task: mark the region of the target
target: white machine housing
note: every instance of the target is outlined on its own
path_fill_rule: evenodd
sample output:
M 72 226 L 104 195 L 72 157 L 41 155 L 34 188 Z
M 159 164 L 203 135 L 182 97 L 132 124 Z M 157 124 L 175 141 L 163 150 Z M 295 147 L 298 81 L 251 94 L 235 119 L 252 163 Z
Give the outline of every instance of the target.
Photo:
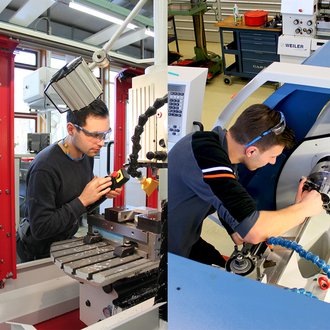
M 41 67 L 25 77 L 23 81 L 23 100 L 28 104 L 30 108 L 43 111 L 56 109 L 50 100 L 45 96 L 44 91 L 45 87 L 52 77 L 58 70 L 53 68 L 47 67 Z M 64 102 L 59 97 L 56 92 L 51 92 L 52 99 L 53 99 L 60 104 Z M 62 107 L 66 107 L 64 103 Z
M 280 62 L 297 63 L 301 63 L 306 58 L 310 56 L 311 52 L 311 44 L 312 38 L 296 36 L 294 35 L 281 35 L 278 40 L 278 52 L 280 55 Z
M 165 96 L 167 92 L 167 76 L 165 70 L 152 69 L 143 75 L 132 78 L 132 87 L 129 91 L 129 97 L 127 119 L 127 134 L 133 135 L 134 129 L 138 124 L 139 116 L 145 113 L 148 107 L 152 106 L 157 98 L 161 98 Z M 146 160 L 146 153 L 149 151 L 156 151 L 163 150 L 159 143 L 162 140 L 167 141 L 167 104 L 157 110 L 157 115 L 149 117 L 144 127 L 144 132 L 141 137 L 141 149 L 139 153 L 139 160 Z M 130 141 L 131 136 L 127 136 L 127 149 L 129 154 L 131 152 Z
M 324 39 L 316 39 L 317 27 L 317 21 L 318 9 L 317 0 L 308 0 L 304 1 L 294 0 L 282 0 L 281 7 L 281 11 L 283 23 L 283 34 L 279 37 L 278 46 L 278 53 L 280 56 L 280 61 L 290 63 L 301 63 L 312 54 L 311 53 L 323 45 L 328 40 Z
M 127 159 L 132 150 L 131 138 L 136 126 L 138 125 L 139 117 L 144 114 L 149 107 L 153 105 L 157 98 L 163 98 L 167 92 L 167 71 L 161 68 L 148 67 L 144 75 L 134 77 L 132 80 L 132 87 L 129 91 L 129 99 L 127 108 L 126 125 L 126 151 Z M 149 161 L 146 157 L 146 153 L 150 151 L 167 151 L 167 146 L 161 142 L 167 141 L 167 103 L 160 108 L 158 109 L 156 115 L 150 117 L 144 126 L 144 130 L 142 134 L 140 143 L 141 147 L 138 156 L 138 161 Z M 131 179 L 125 185 L 125 201 L 127 205 L 134 206 L 138 206 L 145 205 L 146 194 L 141 188 L 140 181 Z M 146 168 L 140 168 L 143 176 L 146 176 Z M 159 201 L 164 197 L 159 189 Z
M 166 70 L 158 71 L 151 70 L 144 75 L 132 78 L 132 87 L 129 91 L 129 100 L 127 118 L 127 134 L 133 132 L 139 118 L 156 99 L 168 94 L 168 103 L 159 109 L 156 115 L 149 118 L 144 128 L 144 132 L 141 137 L 141 149 L 139 153 L 139 161 L 145 161 L 147 151 L 169 151 L 176 142 L 185 135 L 199 129 L 192 122 L 201 122 L 201 115 L 203 107 L 203 102 L 208 69 L 204 68 L 195 68 L 175 66 L 168 66 Z M 129 180 L 125 186 L 125 198 L 126 204 L 133 206 L 139 206 L 144 204 L 145 200 L 145 192 L 141 190 L 140 183 L 135 180 Z M 130 136 L 127 136 L 127 142 L 126 149 L 128 155 L 131 151 Z M 167 141 L 166 148 L 162 147 L 161 141 Z M 141 169 L 145 176 L 145 169 Z M 159 190 L 160 200 L 162 192 Z M 158 172 L 161 174 L 162 170 Z
M 201 115 L 203 108 L 203 102 L 208 69 L 206 68 L 185 67 L 175 66 L 169 66 L 168 83 L 168 145 L 170 150 L 175 143 L 187 134 L 198 130 L 198 126 L 194 125 L 194 122 L 201 122 Z
M 283 22 L 283 34 L 288 35 L 307 36 L 314 37 L 316 33 L 316 24 L 317 4 L 317 0 L 306 0 L 302 1 L 298 0 L 282 0 L 281 6 L 281 10 Z

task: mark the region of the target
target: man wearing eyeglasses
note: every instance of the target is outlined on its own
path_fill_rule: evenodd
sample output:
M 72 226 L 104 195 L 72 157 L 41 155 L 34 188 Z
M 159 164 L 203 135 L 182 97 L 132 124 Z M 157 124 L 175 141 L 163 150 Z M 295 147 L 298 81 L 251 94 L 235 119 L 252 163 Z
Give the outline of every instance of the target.
M 93 175 L 93 168 L 94 156 L 97 155 L 108 139 L 111 131 L 109 124 L 109 113 L 105 104 L 100 99 L 95 101 L 78 111 L 68 111 L 67 118 L 67 136 L 41 151 L 32 162 L 27 174 L 26 207 L 25 216 L 17 232 L 17 253 L 22 262 L 34 260 L 49 256 L 50 246 L 53 242 L 72 238 L 77 232 L 82 215 L 86 213 L 87 207 L 103 197 L 116 198 L 121 192 L 121 187 L 111 191 L 111 177 L 101 178 Z
M 275 111 L 262 104 L 255 104 L 244 110 L 235 123 L 228 131 L 219 126 L 208 132 L 196 132 L 186 136 L 176 143 L 169 153 L 169 175 L 168 182 L 169 192 L 168 215 L 168 251 L 204 263 L 225 266 L 225 261 L 219 251 L 200 237 L 204 218 L 216 211 L 220 220 L 235 244 L 249 243 L 256 244 L 263 241 L 272 236 L 277 236 L 300 224 L 308 217 L 318 214 L 322 211 L 322 203 L 321 196 L 317 191 L 303 192 L 302 188 L 305 180 L 301 181 L 298 188 L 295 205 L 276 211 L 266 211 L 258 210 L 255 201 L 238 181 L 237 164 L 243 164 L 250 170 L 255 170 L 268 164 L 275 164 L 277 157 L 283 152 L 284 148 L 292 148 L 294 144 L 294 134 L 286 125 L 285 117 L 282 112 Z

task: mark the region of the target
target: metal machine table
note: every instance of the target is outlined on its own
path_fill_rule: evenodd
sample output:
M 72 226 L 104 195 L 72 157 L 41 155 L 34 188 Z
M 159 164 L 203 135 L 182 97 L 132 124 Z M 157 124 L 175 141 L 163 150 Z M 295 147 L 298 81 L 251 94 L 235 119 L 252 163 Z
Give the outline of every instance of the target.
M 115 247 L 110 241 L 106 240 L 92 244 L 84 244 L 83 238 L 80 238 L 54 243 L 51 248 L 51 257 L 56 265 L 64 270 L 65 273 L 76 279 L 80 282 L 87 282 L 96 286 L 104 286 L 113 283 L 120 278 L 128 277 L 154 269 L 158 267 L 160 261 L 152 261 L 145 258 L 136 253 L 131 255 L 120 258 L 115 256 L 113 252 Z

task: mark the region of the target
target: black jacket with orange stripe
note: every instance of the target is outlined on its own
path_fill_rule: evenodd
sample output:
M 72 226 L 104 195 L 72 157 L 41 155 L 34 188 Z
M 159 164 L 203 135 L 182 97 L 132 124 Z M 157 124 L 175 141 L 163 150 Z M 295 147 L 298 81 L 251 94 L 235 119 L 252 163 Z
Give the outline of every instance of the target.
M 221 222 L 229 234 L 237 231 L 243 238 L 255 223 L 259 215 L 255 202 L 242 185 L 238 182 L 237 173 L 237 165 L 231 163 L 228 154 L 227 142 L 225 136 L 226 131 L 217 126 L 213 131 L 197 132 L 189 134 L 176 143 L 169 153 L 168 164 L 168 251 L 188 258 L 192 247 L 197 241 L 201 235 L 202 225 L 205 218 L 216 211 Z

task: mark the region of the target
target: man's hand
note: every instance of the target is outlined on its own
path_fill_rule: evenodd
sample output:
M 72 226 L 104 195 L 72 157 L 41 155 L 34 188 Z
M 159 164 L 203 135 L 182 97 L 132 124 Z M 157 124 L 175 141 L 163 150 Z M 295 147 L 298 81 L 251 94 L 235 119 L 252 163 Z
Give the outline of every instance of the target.
M 312 191 L 307 191 L 303 192 L 301 201 L 299 203 L 305 205 L 303 206 L 307 209 L 309 217 L 315 216 L 319 214 L 323 211 L 324 211 L 323 206 L 322 197 L 321 199 L 321 194 L 315 190 L 310 190 Z
M 244 241 L 242 237 L 236 232 L 235 231 L 232 235 L 231 233 L 231 238 L 236 245 L 240 245 L 244 243 Z
M 300 181 L 299 180 L 299 184 L 295 199 L 295 203 L 299 203 L 302 200 L 304 192 L 303 193 L 303 188 L 305 183 L 307 180 L 307 178 L 306 177 L 302 177 Z
M 106 177 L 102 178 L 95 176 L 94 177 L 85 187 L 83 191 L 79 197 L 78 197 L 82 203 L 85 207 L 92 204 L 98 200 L 104 195 L 108 194 L 110 192 L 112 181 L 111 182 L 111 177 Z M 115 198 L 117 195 L 116 188 L 114 192 L 116 194 Z
M 117 188 L 114 190 L 110 190 L 106 195 L 107 198 L 113 198 L 117 197 L 121 194 L 122 190 L 122 188 Z
M 304 178 L 300 181 L 295 201 L 297 205 L 298 202 L 302 204 L 307 208 L 309 216 L 314 216 L 320 214 L 323 210 L 323 204 L 322 200 L 321 195 L 320 193 L 313 189 L 311 191 L 307 191 L 307 190 L 303 191 L 303 186 L 307 179 L 305 178 Z

